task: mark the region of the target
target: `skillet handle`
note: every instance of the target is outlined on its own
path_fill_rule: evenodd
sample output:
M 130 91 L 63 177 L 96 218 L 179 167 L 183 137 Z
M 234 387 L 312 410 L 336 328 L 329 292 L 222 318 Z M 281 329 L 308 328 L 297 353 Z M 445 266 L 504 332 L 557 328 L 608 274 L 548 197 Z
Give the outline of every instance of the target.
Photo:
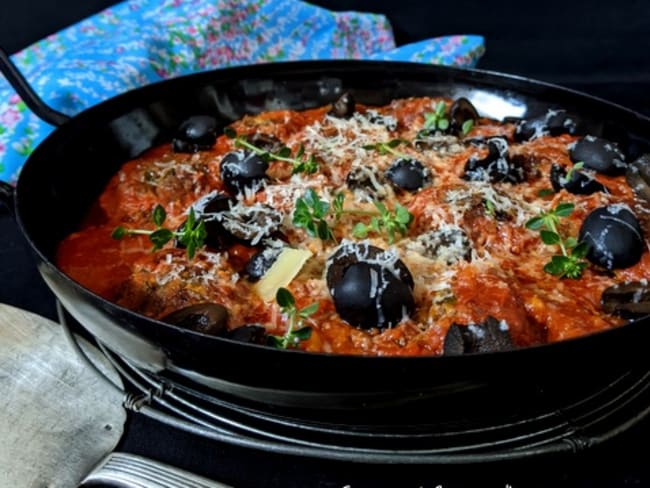
M 14 195 L 14 187 L 7 183 L 0 180 L 0 204 L 4 204 L 5 207 L 10 211 L 15 214 Z
M 32 112 L 45 122 L 57 127 L 69 120 L 68 116 L 49 107 L 36 93 L 3 49 L 0 46 L 0 71 L 6 78 Z

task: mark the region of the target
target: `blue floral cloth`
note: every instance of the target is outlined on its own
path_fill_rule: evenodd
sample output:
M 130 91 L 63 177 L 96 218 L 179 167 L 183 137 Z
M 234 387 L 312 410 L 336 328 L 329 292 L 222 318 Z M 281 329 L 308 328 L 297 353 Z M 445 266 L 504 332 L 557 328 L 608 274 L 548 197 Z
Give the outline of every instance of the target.
M 11 57 L 37 93 L 52 107 L 71 116 L 121 92 L 164 79 L 204 70 L 236 65 L 291 60 L 330 59 L 383 59 L 473 67 L 484 51 L 483 37 L 459 35 L 436 38 L 396 48 L 389 23 L 383 15 L 353 12 L 334 12 L 296 0 L 127 0 L 45 39 Z M 30 112 L 4 78 L 0 77 L 0 180 L 15 182 L 22 166 L 30 153 L 53 129 Z

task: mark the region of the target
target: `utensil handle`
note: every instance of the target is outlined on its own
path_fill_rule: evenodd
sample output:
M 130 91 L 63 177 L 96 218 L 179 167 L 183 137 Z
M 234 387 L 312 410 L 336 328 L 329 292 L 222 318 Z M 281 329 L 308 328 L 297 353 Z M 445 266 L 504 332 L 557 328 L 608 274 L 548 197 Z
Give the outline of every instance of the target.
M 96 484 L 112 486 L 123 488 L 232 488 L 227 485 L 207 479 L 189 472 L 140 456 L 124 453 L 114 452 L 107 456 L 82 482 L 80 486 L 84 486 Z
M 68 116 L 51 108 L 39 97 L 24 77 L 4 50 L 0 46 L 0 71 L 5 77 L 32 112 L 45 122 L 57 127 L 65 123 L 69 118 Z
M 14 195 L 14 187 L 9 184 L 5 182 L 0 180 L 0 204 L 4 204 L 5 207 L 11 212 L 15 214 Z

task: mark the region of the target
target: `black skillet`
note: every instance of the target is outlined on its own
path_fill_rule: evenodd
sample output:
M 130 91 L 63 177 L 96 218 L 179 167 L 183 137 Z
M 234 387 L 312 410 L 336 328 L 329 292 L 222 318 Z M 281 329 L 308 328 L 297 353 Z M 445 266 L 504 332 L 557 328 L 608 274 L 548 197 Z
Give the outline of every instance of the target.
M 206 389 L 264 405 L 322 409 L 361 408 L 405 404 L 432 397 L 444 402 L 470 392 L 487 399 L 499 392 L 506 392 L 511 399 L 526 391 L 543 392 L 557 387 L 571 392 L 597 380 L 604 382 L 635 367 L 647 368 L 650 320 L 647 316 L 615 329 L 564 342 L 506 352 L 437 357 L 359 357 L 317 354 L 268 348 L 200 334 L 144 317 L 100 298 L 63 274 L 52 261 L 58 243 L 78 226 L 90 206 L 122 163 L 152 146 L 169 141 L 174 130 L 189 115 L 211 113 L 224 125 L 244 115 L 280 107 L 302 109 L 331 103 L 345 91 L 351 92 L 359 103 L 378 106 L 400 97 L 427 95 L 463 96 L 472 101 L 482 115 L 498 118 L 536 116 L 551 108 L 564 108 L 579 115 L 588 132 L 618 141 L 632 158 L 648 150 L 650 143 L 650 120 L 630 110 L 578 92 L 527 79 L 490 72 L 406 63 L 354 61 L 320 61 L 261 65 L 216 70 L 158 83 L 117 96 L 69 119 L 43 105 L 11 66 L 5 66 L 5 74 L 40 116 L 59 127 L 34 151 L 22 170 L 13 195 L 8 185 L 3 185 L 4 198 L 13 206 L 18 224 L 33 249 L 41 275 L 68 312 L 101 342 L 139 367 L 163 376 L 177 377 Z

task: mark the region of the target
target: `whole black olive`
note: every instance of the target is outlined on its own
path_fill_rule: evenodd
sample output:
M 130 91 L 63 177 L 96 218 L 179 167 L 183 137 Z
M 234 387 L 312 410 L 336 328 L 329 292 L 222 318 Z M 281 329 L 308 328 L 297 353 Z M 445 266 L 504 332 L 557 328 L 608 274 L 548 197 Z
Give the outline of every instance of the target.
M 225 333 L 224 337 L 239 342 L 263 345 L 267 343 L 267 336 L 266 329 L 259 325 L 244 325 L 233 329 Z
M 461 325 L 453 323 L 448 330 L 444 340 L 443 350 L 445 355 L 457 355 L 469 353 L 487 353 L 514 349 L 508 326 L 505 322 L 496 320 L 494 317 L 489 316 L 484 322 L 477 324 Z
M 452 134 L 459 135 L 464 135 L 463 126 L 468 120 L 476 121 L 479 117 L 478 111 L 469 100 L 463 97 L 461 97 L 454 101 L 450 108 L 450 129 Z
M 410 287 L 387 270 L 377 265 L 363 262 L 358 262 L 347 267 L 342 278 L 334 287 L 332 294 L 336 309 L 341 318 L 356 327 L 367 329 L 376 327 L 381 329 L 392 327 L 411 314 L 415 306 L 413 296 Z
M 190 117 L 181 124 L 172 142 L 172 147 L 175 152 L 192 153 L 209 149 L 214 146 L 217 136 L 217 122 L 215 118 L 207 115 L 200 115 Z
M 488 155 L 481 160 L 474 156 L 469 158 L 465 165 L 463 179 L 470 181 L 477 181 L 502 182 L 519 183 L 525 179 L 523 168 L 518 164 L 516 159 L 512 161 L 509 157 L 508 146 L 507 140 L 502 137 L 491 137 L 485 141 L 488 147 Z
M 335 117 L 344 118 L 350 118 L 354 114 L 355 110 L 355 100 L 352 94 L 345 92 L 333 103 L 332 108 L 329 113 Z
M 431 173 L 429 169 L 425 167 L 422 163 L 415 159 L 409 158 L 398 158 L 393 163 L 385 172 L 385 177 L 397 188 L 411 192 L 414 192 L 422 188 L 431 182 Z
M 275 262 L 282 251 L 282 247 L 268 247 L 254 254 L 246 265 L 245 269 L 249 282 L 255 282 L 262 278 Z
M 247 189 L 251 190 L 255 192 L 262 186 L 262 182 L 268 178 L 266 174 L 269 164 L 253 152 L 240 150 L 226 154 L 220 164 L 221 178 L 228 191 L 234 194 L 242 193 Z
M 640 225 L 634 214 L 625 205 L 615 204 L 604 207 L 600 207 L 594 210 L 585 218 L 579 233 L 579 240 L 589 245 L 589 251 L 587 257 L 591 262 L 609 270 L 629 267 L 637 263 L 640 259 L 645 247 L 644 239 Z
M 575 117 L 564 110 L 560 109 L 555 110 L 549 109 L 546 114 L 528 119 L 520 120 L 515 127 L 514 139 L 519 142 L 534 139 L 546 135 L 556 136 L 564 133 L 575 134 L 579 128 Z
M 570 145 L 569 154 L 571 160 L 575 163 L 582 161 L 586 167 L 608 175 L 618 175 L 623 173 L 627 167 L 624 155 L 616 143 L 597 137 L 588 135 Z
M 550 175 L 551 185 L 556 192 L 564 189 L 573 194 L 589 195 L 598 192 L 608 193 L 608 189 L 592 177 L 578 170 L 571 171 L 570 179 L 567 179 L 567 172 L 561 165 L 553 164 L 551 170 Z
M 222 305 L 208 302 L 188 306 L 175 311 L 159 320 L 168 323 L 197 332 L 210 335 L 221 335 L 226 329 L 228 318 L 228 310 Z
M 412 291 L 414 285 L 411 273 L 393 251 L 386 251 L 366 243 L 345 243 L 339 247 L 335 253 L 327 259 L 326 281 L 337 311 L 342 318 L 352 325 L 361 328 L 382 328 L 391 327 L 412 313 L 415 307 Z
M 369 244 L 365 242 L 344 243 L 327 259 L 326 266 L 326 280 L 328 288 L 331 291 L 334 287 L 342 278 L 346 268 L 352 264 L 359 262 L 365 262 L 378 265 L 392 270 L 396 277 L 405 283 L 412 289 L 414 286 L 413 278 L 409 270 L 406 266 L 397 256 L 394 252 L 384 250 L 378 247 Z

